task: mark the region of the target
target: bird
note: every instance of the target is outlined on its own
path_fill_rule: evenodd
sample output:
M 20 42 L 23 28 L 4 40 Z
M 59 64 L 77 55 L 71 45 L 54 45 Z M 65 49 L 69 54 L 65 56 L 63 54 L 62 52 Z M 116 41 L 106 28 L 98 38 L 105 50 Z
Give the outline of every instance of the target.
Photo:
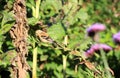
M 36 30 L 35 33 L 38 38 L 41 42 L 53 44 L 51 45 L 54 47 L 65 48 L 56 41 L 50 37 L 48 33 L 42 30 Z
M 45 43 L 53 43 L 55 41 L 51 38 L 50 37 L 47 32 L 40 30 L 36 30 L 35 35 L 36 33 L 36 35 L 40 40 L 41 41 Z

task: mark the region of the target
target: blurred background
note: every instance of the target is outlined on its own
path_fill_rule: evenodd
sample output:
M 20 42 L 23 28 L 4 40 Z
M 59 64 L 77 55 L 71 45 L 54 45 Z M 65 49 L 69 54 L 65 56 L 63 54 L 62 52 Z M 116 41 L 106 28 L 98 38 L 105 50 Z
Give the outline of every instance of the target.
M 113 37 L 116 34 L 120 31 L 120 0 L 24 0 L 26 1 L 27 21 L 29 26 L 28 39 L 28 52 L 27 61 L 32 69 L 34 69 L 33 62 L 34 49 L 37 48 L 37 61 L 34 61 L 37 63 L 36 74 L 36 78 L 120 78 L 119 74 L 120 70 L 120 36 L 118 35 L 117 39 L 117 43 Z M 13 9 L 14 0 L 0 0 L 0 78 L 11 78 L 11 64 L 10 60 L 17 55 L 16 54 L 15 49 L 12 42 L 9 31 L 11 28 L 15 23 L 15 21 Z M 95 53 L 89 56 L 91 57 L 86 57 L 85 53 L 90 49 L 92 45 L 96 44 L 97 43 L 106 44 L 112 48 L 113 49 L 108 52 L 103 51 L 99 50 L 93 52 Z M 98 31 L 97 36 L 89 36 L 88 33 L 87 29 L 97 23 L 104 25 L 105 27 L 104 31 L 99 32 Z M 31 70 L 28 74 L 28 78 L 29 78 L 33 75 Z M 94 35 L 97 30 L 93 29 L 92 35 Z M 38 29 L 42 32 L 40 32 L 36 33 Z

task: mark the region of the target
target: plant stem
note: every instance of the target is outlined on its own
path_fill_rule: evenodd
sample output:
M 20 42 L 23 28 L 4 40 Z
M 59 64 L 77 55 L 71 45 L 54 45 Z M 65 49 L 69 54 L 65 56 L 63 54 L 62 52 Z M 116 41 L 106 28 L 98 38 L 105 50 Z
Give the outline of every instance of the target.
M 37 47 L 33 49 L 33 69 L 32 74 L 32 78 L 37 78 L 37 72 L 36 74 L 37 64 Z
M 39 18 L 39 8 L 41 0 L 36 0 L 36 18 Z
M 106 73 L 108 78 L 112 78 L 110 71 L 109 70 L 108 71 L 109 67 L 105 54 L 106 53 L 102 50 L 100 51 L 104 65 Z
M 66 78 L 66 64 L 67 58 L 64 54 L 63 56 L 63 78 Z

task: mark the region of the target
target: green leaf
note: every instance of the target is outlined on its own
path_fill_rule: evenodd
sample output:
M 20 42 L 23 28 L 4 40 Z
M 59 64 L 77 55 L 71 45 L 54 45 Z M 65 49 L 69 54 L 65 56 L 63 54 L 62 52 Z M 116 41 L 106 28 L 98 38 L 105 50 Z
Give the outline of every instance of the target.
M 31 4 L 33 6 L 35 6 L 35 1 L 33 0 L 26 0 L 29 2 L 26 2 L 26 5 L 31 8 Z
M 65 36 L 65 31 L 61 23 L 58 23 L 53 25 L 49 28 L 48 29 L 48 33 L 52 39 L 56 40 L 60 40 L 64 37 L 62 36 Z
M 56 69 L 58 65 L 54 62 L 53 62 L 46 64 L 47 71 L 48 70 L 53 69 L 51 70 L 56 70 Z
M 1 23 L 1 27 L 3 27 L 7 22 L 7 25 L 10 21 L 10 23 L 14 21 L 14 19 L 15 21 L 14 16 L 12 12 L 7 13 L 9 12 L 5 11 L 1 14 L 3 14 L 3 18 Z
M 40 58 L 41 61 L 46 61 L 48 57 L 48 55 L 41 55 Z
M 58 56 L 62 54 L 61 50 L 55 49 L 56 56 Z
M 80 9 L 78 13 L 77 12 L 76 17 L 78 17 L 81 21 L 82 22 L 84 23 L 89 17 L 86 11 L 86 9 L 82 8 L 84 9 Z
M 59 72 L 55 71 L 54 72 L 55 76 L 58 78 L 63 78 L 63 74 Z
M 48 17 L 52 16 L 57 13 L 58 13 L 60 9 L 62 6 L 61 1 L 57 0 L 46 0 L 45 2 L 44 0 L 41 4 L 41 8 L 42 12 L 41 10 L 43 17 Z
M 35 26 L 36 24 L 39 20 L 34 17 L 30 18 L 28 18 L 28 24 L 32 26 Z
M 5 24 L 0 30 L 0 34 L 4 34 L 9 31 L 14 24 L 14 22 L 10 24 Z M 3 32 L 3 30 L 4 30 L 4 31 Z
M 16 52 L 13 50 L 11 50 L 7 52 L 0 55 L 0 59 L 4 65 L 6 62 L 6 64 L 10 64 L 11 60 L 16 56 Z

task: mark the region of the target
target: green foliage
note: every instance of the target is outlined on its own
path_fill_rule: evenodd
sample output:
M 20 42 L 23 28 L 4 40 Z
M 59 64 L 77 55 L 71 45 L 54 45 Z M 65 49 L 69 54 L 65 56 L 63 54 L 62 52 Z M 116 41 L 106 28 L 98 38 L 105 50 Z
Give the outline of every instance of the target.
M 16 52 L 14 50 L 10 50 L 12 51 L 9 51 L 5 53 L 0 55 L 0 61 L 1 61 L 0 65 L 4 64 L 5 66 L 10 65 L 11 65 L 11 62 L 16 55 Z
M 64 35 L 65 37 L 65 31 L 61 23 L 58 23 L 53 25 L 49 28 L 48 29 L 48 33 L 52 39 L 56 40 L 60 40 L 63 39 Z M 54 30 L 55 30 L 55 31 L 54 32 Z
M 14 24 L 14 20 L 13 13 L 11 12 L 3 11 L 1 15 L 2 15 L 2 19 L 1 17 L 2 20 L 0 24 L 1 24 L 0 29 L 0 33 L 3 34 L 4 34 L 10 30 L 10 29 Z M 3 30 L 4 30 L 4 31 L 3 32 Z
M 36 10 L 38 6 L 35 1 L 37 0 L 26 0 L 27 13 L 29 29 L 28 46 L 29 53 L 28 51 L 27 61 L 32 69 L 33 67 L 33 52 L 32 52 L 35 47 L 37 47 L 37 61 L 36 59 L 37 65 L 37 78 L 107 78 L 107 74 L 105 71 L 108 69 L 105 69 L 104 64 L 102 57 L 99 53 L 95 53 L 94 57 L 88 58 L 85 60 L 89 61 L 94 64 L 96 69 L 102 73 L 100 74 L 98 73 L 94 70 L 89 69 L 90 65 L 89 67 L 87 67 L 84 62 L 82 65 L 82 60 L 86 58 L 82 54 L 88 49 L 89 49 L 92 44 L 95 43 L 91 38 L 87 36 L 87 34 L 86 29 L 92 24 L 97 22 L 105 24 L 107 29 L 103 32 L 99 33 L 100 41 L 102 43 L 108 44 L 115 49 L 109 52 L 110 53 L 105 53 L 108 65 L 113 70 L 115 74 L 112 78 L 117 78 L 119 77 L 120 63 L 120 50 L 118 45 L 114 44 L 112 37 L 113 35 L 114 34 L 118 32 L 120 28 L 120 12 L 119 14 L 120 8 L 120 1 L 118 0 L 99 0 L 101 1 L 93 0 L 44 0 L 40 0 L 40 4 L 38 10 L 39 10 L 38 15 L 38 17 L 36 17 Z M 14 0 L 5 0 L 1 1 L 0 0 L 0 4 L 3 3 L 0 7 L 0 60 L 0 72 L 0 77 L 1 75 L 2 70 L 8 70 L 8 68 L 10 64 L 10 60 L 15 56 L 14 52 L 10 53 L 8 52 L 12 50 L 10 49 L 14 49 L 13 44 L 10 37 L 9 31 L 14 24 L 15 22 L 13 11 L 12 12 L 13 4 Z M 45 43 L 39 40 L 35 33 L 36 30 L 42 30 L 46 32 L 56 43 L 52 42 L 53 43 Z M 65 70 L 64 68 L 63 70 L 63 60 L 62 56 L 66 56 L 67 57 Z M 68 38 L 66 39 L 65 38 L 67 34 Z M 66 41 L 67 43 L 68 44 L 63 43 Z

